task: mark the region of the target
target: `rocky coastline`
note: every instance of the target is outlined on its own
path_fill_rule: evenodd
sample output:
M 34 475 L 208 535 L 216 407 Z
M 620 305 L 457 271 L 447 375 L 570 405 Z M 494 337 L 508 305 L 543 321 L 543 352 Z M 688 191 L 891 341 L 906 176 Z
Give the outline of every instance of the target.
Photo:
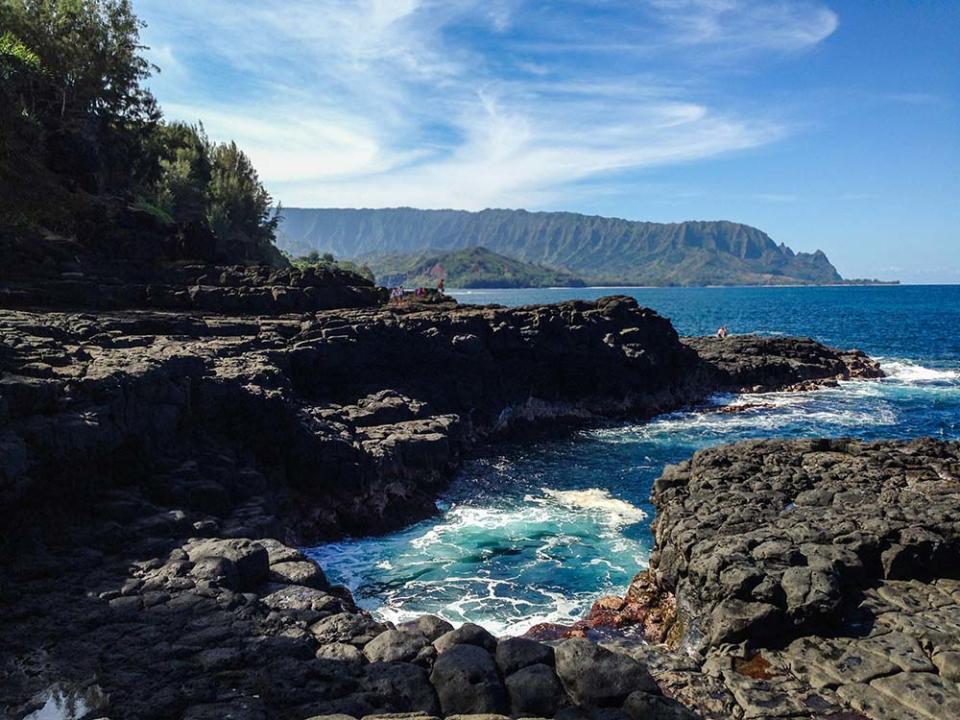
M 667 468 L 654 488 L 656 546 L 648 570 L 638 574 L 625 597 L 600 600 L 586 623 L 566 634 L 597 633 L 609 628 L 630 629 L 672 650 L 659 653 L 627 646 L 626 652 L 646 660 L 663 692 L 697 709 L 703 718 L 799 717 L 886 720 L 938 720 L 960 716 L 960 541 L 957 519 L 960 508 L 960 443 L 934 440 L 864 442 L 842 440 L 752 441 L 701 451 L 690 460 Z
M 428 515 L 462 457 L 505 435 L 625 417 L 642 418 L 700 401 L 717 390 L 809 389 L 813 385 L 882 374 L 869 358 L 794 339 L 735 338 L 736 353 L 712 340 L 680 339 L 668 321 L 624 296 L 521 308 L 355 306 L 321 311 L 264 299 L 272 311 L 256 315 L 193 306 L 85 311 L 29 308 L 0 310 L 0 551 L 1 709 L 18 720 L 70 693 L 91 718 L 303 718 L 334 714 L 422 713 L 447 717 L 466 714 L 619 719 L 710 717 L 711 705 L 698 693 L 684 691 L 679 676 L 703 675 L 710 648 L 693 640 L 695 628 L 725 647 L 738 637 L 721 637 L 695 607 L 682 625 L 661 612 L 661 639 L 696 651 L 692 657 L 609 636 L 607 648 L 581 636 L 551 641 L 494 638 L 474 625 L 454 629 L 435 617 L 392 628 L 358 611 L 346 589 L 331 586 L 320 568 L 295 547 L 320 538 L 387 531 Z M 677 616 L 686 618 L 681 576 L 660 552 L 649 595 L 680 600 Z M 811 609 L 792 615 L 790 603 L 775 606 L 790 628 L 819 629 Z M 659 488 L 658 542 L 678 512 Z M 901 566 L 920 545 L 902 540 Z M 743 572 L 777 574 L 762 563 Z

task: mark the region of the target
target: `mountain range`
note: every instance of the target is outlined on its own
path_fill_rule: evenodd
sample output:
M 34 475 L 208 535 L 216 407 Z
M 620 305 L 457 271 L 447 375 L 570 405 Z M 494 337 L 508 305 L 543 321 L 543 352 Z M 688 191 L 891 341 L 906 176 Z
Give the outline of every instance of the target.
M 404 208 L 382 209 L 326 209 L 284 208 L 278 235 L 278 246 L 289 253 L 330 252 L 340 258 L 358 259 L 381 270 L 377 275 L 404 273 L 426 254 L 480 247 L 498 255 L 574 276 L 592 284 L 623 285 L 727 285 L 828 284 L 844 281 L 823 252 L 803 253 L 774 242 L 766 233 L 748 225 L 727 221 L 692 221 L 664 224 L 561 212 L 530 212 L 523 210 L 490 209 L 478 212 Z

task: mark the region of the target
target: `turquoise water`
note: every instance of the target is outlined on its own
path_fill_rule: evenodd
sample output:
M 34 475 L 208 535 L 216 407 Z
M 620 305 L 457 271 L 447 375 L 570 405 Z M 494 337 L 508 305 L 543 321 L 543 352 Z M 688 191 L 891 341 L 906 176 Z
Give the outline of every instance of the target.
M 459 301 L 513 305 L 595 297 L 616 292 L 631 295 L 669 318 L 683 335 L 711 333 L 723 323 L 733 332 L 807 335 L 836 346 L 861 348 L 880 360 L 890 377 L 878 382 L 849 382 L 838 388 L 803 394 L 716 396 L 704 406 L 666 415 L 642 425 L 630 424 L 588 429 L 563 439 L 500 445 L 490 454 L 467 463 L 439 504 L 439 515 L 393 535 L 328 544 L 309 550 L 333 578 L 350 586 L 361 605 L 392 621 L 431 611 L 456 622 L 474 621 L 500 633 L 521 633 L 536 622 L 578 620 L 598 596 L 623 590 L 637 570 L 644 568 L 651 547 L 649 490 L 665 464 L 682 460 L 699 448 L 755 437 L 855 436 L 865 438 L 960 437 L 960 286 L 906 286 L 902 287 L 482 290 L 456 292 Z M 748 406 L 738 413 L 720 413 L 717 408 L 732 405 Z

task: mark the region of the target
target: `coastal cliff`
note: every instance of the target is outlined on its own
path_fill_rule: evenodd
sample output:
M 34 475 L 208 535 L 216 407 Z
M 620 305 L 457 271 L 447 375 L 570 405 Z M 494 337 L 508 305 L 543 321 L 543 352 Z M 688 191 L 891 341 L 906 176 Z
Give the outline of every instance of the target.
M 118 717 L 305 717 L 320 713 L 424 712 L 438 714 L 491 711 L 551 715 L 567 707 L 654 707 L 681 713 L 647 678 L 646 664 L 587 644 L 511 646 L 469 626 L 454 632 L 436 618 L 394 629 L 358 612 L 348 591 L 330 586 L 321 569 L 289 544 L 350 533 L 384 532 L 427 515 L 464 453 L 500 435 L 617 417 L 644 417 L 696 401 L 718 388 L 718 368 L 680 340 L 668 321 L 628 298 L 527 307 L 366 308 L 261 317 L 147 310 L 99 313 L 0 311 L 3 342 L 0 356 L 3 540 L 2 591 L 5 681 L 0 705 L 20 714 L 51 701 L 54 683 L 77 690 Z M 865 358 L 847 366 L 838 352 L 820 345 L 820 366 L 809 357 L 792 380 L 827 382 L 878 369 Z M 778 361 L 766 381 L 778 389 L 786 380 Z M 594 685 L 598 667 L 619 683 Z M 763 384 L 764 372 L 754 362 L 750 381 Z

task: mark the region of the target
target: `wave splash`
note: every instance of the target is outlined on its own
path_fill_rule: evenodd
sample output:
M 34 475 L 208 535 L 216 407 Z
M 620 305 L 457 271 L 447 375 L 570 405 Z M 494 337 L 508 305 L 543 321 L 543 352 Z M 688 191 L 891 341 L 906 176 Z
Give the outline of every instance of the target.
M 887 379 L 909 384 L 914 383 L 925 383 L 950 382 L 960 380 L 960 371 L 949 369 L 938 369 L 926 367 L 907 360 L 892 360 L 881 359 L 881 367 L 887 375 Z
M 609 491 L 599 488 L 593 488 L 582 490 L 557 490 L 546 488 L 540 488 L 545 496 L 552 499 L 558 504 L 568 508 L 599 512 L 603 513 L 610 524 L 616 526 L 639 523 L 647 518 L 647 513 L 629 502 L 613 497 Z M 527 500 L 538 502 L 538 499 L 527 496 Z

